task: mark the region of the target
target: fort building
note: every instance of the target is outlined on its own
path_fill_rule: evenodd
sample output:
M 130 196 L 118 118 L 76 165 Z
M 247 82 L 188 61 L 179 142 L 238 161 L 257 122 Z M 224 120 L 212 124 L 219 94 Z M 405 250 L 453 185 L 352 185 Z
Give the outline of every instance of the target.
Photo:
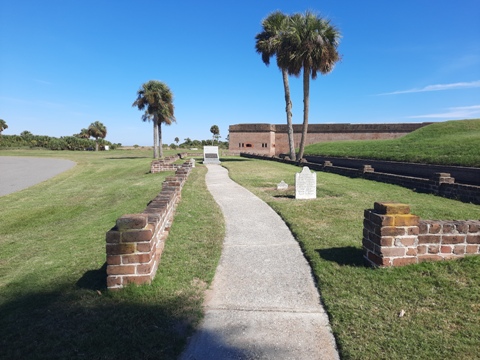
M 431 124 L 431 122 L 422 122 L 424 123 L 360 124 L 351 124 L 347 123 L 339 124 L 310 124 L 308 127 L 308 132 L 306 140 L 306 146 L 315 143 L 331 141 L 352 140 L 394 139 L 405 135 L 424 126 Z M 229 150 L 233 152 L 238 152 L 253 153 L 270 156 L 290 153 L 289 152 L 287 125 L 271 124 L 238 124 L 229 126 Z M 302 125 L 293 125 L 295 146 L 298 148 L 301 139 Z

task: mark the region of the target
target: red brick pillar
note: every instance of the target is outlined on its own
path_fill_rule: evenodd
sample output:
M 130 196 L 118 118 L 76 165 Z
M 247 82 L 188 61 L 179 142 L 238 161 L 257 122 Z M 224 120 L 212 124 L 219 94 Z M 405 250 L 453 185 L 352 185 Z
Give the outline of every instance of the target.
M 363 165 L 363 168 L 360 169 L 360 172 L 365 173 L 372 173 L 374 172 L 374 168 L 370 165 Z
M 120 288 L 129 283 L 134 283 L 139 284 L 150 283 L 154 276 L 160 255 L 156 248 L 156 228 L 155 223 L 148 223 L 149 218 L 148 214 L 130 214 L 124 215 L 117 219 L 115 227 L 106 233 L 107 275 L 107 287 L 110 289 Z
M 435 173 L 432 178 L 433 181 L 438 185 L 444 184 L 444 183 L 448 184 L 452 184 L 455 183 L 455 179 L 452 177 L 451 177 L 450 173 Z
M 419 228 L 419 217 L 410 213 L 409 205 L 397 203 L 386 203 L 376 202 L 373 209 L 365 210 L 364 217 L 363 241 L 364 257 L 368 264 L 375 267 L 382 267 L 399 266 L 413 263 L 417 263 L 417 248 Z

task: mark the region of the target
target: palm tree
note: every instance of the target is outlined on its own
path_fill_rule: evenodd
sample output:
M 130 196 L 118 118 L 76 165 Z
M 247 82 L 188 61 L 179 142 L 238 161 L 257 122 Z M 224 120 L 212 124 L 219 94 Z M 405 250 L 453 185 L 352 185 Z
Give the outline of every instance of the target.
M 219 127 L 217 125 L 213 125 L 212 127 L 211 125 L 210 131 L 213 135 L 212 146 L 214 143 L 214 141 L 217 136 L 219 136 L 220 132 Z
M 74 134 L 75 137 L 80 138 L 86 139 L 90 138 L 90 135 L 88 129 L 84 128 L 82 128 L 79 134 Z
M 96 151 L 100 150 L 99 149 L 99 145 L 98 140 L 100 138 L 104 139 L 106 137 L 107 133 L 107 129 L 104 124 L 98 121 L 94 121 L 96 122 L 90 124 L 88 128 L 88 135 L 95 138 L 96 146 Z
M 152 120 L 154 129 L 154 158 L 163 157 L 161 124 L 164 123 L 168 125 L 176 121 L 174 115 L 173 95 L 170 89 L 165 83 L 155 80 L 151 80 L 141 85 L 143 86 L 137 91 L 137 98 L 132 105 L 138 107 L 139 110 L 145 110 L 145 112 L 142 116 L 142 121 L 147 121 Z
M 279 49 L 277 57 L 279 64 L 287 69 L 288 73 L 299 76 L 303 68 L 303 78 L 304 110 L 302 136 L 297 160 L 301 160 L 303 156 L 306 138 L 308 130 L 309 96 L 310 76 L 316 80 L 317 73 L 326 74 L 332 71 L 336 62 L 340 60 L 340 56 L 337 49 L 341 35 L 338 29 L 330 24 L 329 20 L 322 18 L 308 10 L 305 14 L 295 14 L 290 17 L 290 22 L 288 31 L 284 36 Z
M 284 87 L 286 107 L 286 111 L 290 157 L 294 161 L 296 158 L 293 132 L 292 117 L 292 102 L 291 102 L 287 68 L 279 65 L 278 58 L 278 53 L 280 46 L 289 24 L 289 17 L 281 12 L 280 11 L 276 11 L 267 16 L 262 22 L 263 31 L 257 34 L 255 38 L 257 42 L 255 46 L 257 53 L 261 54 L 263 62 L 268 66 L 270 62 L 270 58 L 277 54 L 277 64 L 281 70 Z
M 25 130 L 20 133 L 20 136 L 24 138 L 30 139 L 34 136 L 33 135 L 30 131 L 26 130 Z
M 2 134 L 2 132 L 8 128 L 8 126 L 5 120 L 1 119 L 0 120 L 0 137 Z

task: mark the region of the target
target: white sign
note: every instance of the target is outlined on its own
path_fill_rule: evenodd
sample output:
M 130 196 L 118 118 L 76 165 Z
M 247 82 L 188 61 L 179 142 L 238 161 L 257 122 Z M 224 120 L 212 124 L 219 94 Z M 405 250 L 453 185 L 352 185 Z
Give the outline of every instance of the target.
M 204 159 L 203 163 L 206 164 L 220 164 L 218 152 L 218 146 L 204 146 Z
M 316 199 L 316 184 L 317 172 L 311 172 L 308 167 L 305 166 L 300 173 L 295 173 L 295 199 Z

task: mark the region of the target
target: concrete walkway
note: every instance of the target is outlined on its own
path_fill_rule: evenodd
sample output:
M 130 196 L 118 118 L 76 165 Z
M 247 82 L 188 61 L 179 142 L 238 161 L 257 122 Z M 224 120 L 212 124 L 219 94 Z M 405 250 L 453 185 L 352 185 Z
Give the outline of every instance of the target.
M 222 254 L 206 304 L 206 317 L 197 332 L 192 338 L 180 359 L 339 359 L 333 336 L 330 329 L 327 316 L 322 306 L 308 265 L 297 243 L 284 222 L 267 204 L 229 178 L 227 170 L 219 165 L 208 165 L 206 180 L 208 188 L 221 208 L 226 222 L 226 235 Z

